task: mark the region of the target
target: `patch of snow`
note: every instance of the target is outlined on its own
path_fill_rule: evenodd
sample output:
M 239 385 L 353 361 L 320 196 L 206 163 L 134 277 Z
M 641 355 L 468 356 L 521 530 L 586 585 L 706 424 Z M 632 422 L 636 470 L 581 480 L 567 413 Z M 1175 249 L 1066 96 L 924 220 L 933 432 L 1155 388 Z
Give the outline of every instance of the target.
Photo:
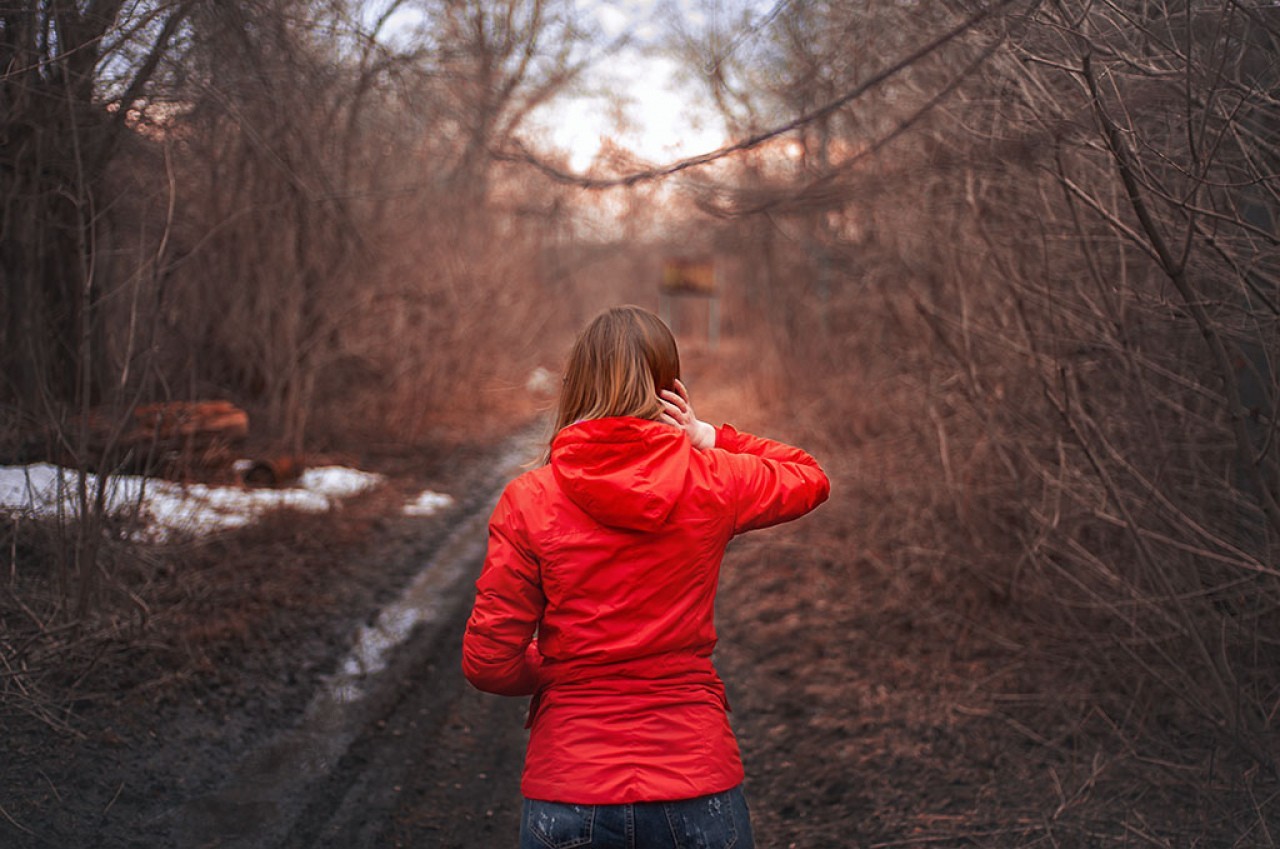
M 151 541 L 163 541 L 178 531 L 201 535 L 247 525 L 271 509 L 290 508 L 305 512 L 324 512 L 343 499 L 375 486 L 383 479 L 380 475 L 334 466 L 308 470 L 294 487 L 278 489 L 248 489 L 237 486 L 209 486 L 122 475 L 108 478 L 105 502 L 109 512 L 132 512 L 148 520 L 138 538 Z M 78 513 L 78 472 L 43 463 L 16 467 L 0 467 L 0 509 L 37 518 Z M 100 484 L 96 474 L 85 477 L 90 499 L 94 498 Z
M 361 625 L 352 652 L 341 664 L 342 674 L 349 676 L 368 676 L 386 668 L 388 652 L 404 641 L 421 618 L 422 612 L 416 608 L 393 606 L 384 610 L 373 625 Z
M 0 469 L 0 505 L 8 506 L 20 504 L 28 497 L 28 493 L 38 493 L 42 494 L 54 491 L 58 484 L 58 467 L 43 463 L 22 467 L 12 467 Z M 67 486 L 74 485 L 74 476 L 67 482 Z
M 453 504 L 453 498 L 447 494 L 439 493 L 427 489 L 404 505 L 403 514 L 407 516 L 428 516 L 448 507 Z
M 301 489 L 332 498 L 344 498 L 358 493 L 372 487 L 382 480 L 381 475 L 339 466 L 327 466 L 306 469 L 297 483 Z

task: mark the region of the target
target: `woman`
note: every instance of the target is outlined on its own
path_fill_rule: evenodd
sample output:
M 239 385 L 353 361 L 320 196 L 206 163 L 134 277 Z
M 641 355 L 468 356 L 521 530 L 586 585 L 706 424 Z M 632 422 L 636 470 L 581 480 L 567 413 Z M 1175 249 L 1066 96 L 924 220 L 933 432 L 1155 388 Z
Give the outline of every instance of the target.
M 798 449 L 698 420 L 681 381 L 677 345 L 668 327 L 651 313 L 633 306 L 604 311 L 580 334 L 568 361 L 548 463 L 509 483 L 490 519 L 488 552 L 463 644 L 463 672 L 477 688 L 506 696 L 532 695 L 528 723 L 530 734 L 523 777 L 522 849 L 574 847 L 697 847 L 752 849 L 739 748 L 728 723 L 724 687 L 713 667 L 713 607 L 723 551 L 733 535 L 797 518 L 827 499 L 830 484 L 815 459 Z

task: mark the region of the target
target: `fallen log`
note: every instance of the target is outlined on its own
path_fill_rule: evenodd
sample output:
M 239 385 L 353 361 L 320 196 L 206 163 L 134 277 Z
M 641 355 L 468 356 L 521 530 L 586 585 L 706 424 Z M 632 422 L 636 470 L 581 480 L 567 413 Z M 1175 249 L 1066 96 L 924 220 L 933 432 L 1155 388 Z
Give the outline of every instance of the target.
M 186 478 L 229 467 L 234 457 L 231 449 L 244 442 L 249 432 L 248 414 L 230 402 L 221 400 L 151 402 L 136 407 L 128 418 L 122 421 L 105 410 L 91 410 L 87 423 L 91 458 L 95 465 L 104 465 L 113 457 L 118 459 L 110 464 L 134 471 L 162 474 L 167 477 Z
M 167 447 L 193 442 L 223 441 L 230 444 L 242 441 L 248 436 L 248 414 L 229 401 L 205 401 L 164 402 L 141 405 L 134 410 L 131 425 L 121 434 L 120 445 L 128 447 L 147 444 L 161 445 Z

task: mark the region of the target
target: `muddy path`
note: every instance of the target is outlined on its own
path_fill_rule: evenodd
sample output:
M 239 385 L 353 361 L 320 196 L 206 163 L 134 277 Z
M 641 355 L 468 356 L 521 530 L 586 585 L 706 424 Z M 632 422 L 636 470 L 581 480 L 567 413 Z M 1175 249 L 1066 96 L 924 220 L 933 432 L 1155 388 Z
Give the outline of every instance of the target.
M 474 491 L 420 571 L 374 619 L 358 628 L 352 645 L 294 725 L 271 738 L 244 757 L 219 789 L 183 804 L 170 815 L 174 847 L 299 847 L 470 846 L 482 835 L 514 834 L 518 824 L 518 775 L 524 747 L 523 706 L 518 701 L 491 698 L 474 691 L 460 675 L 461 635 L 485 551 L 487 518 L 503 486 L 537 450 L 528 431 L 512 439 L 506 450 L 472 473 Z
M 383 608 L 374 622 L 358 629 L 354 645 L 293 726 L 277 734 L 246 756 L 217 791 L 193 799 L 171 812 L 175 847 L 383 847 L 397 845 L 392 833 L 401 821 L 430 832 L 432 846 L 471 845 L 477 821 L 492 823 L 486 812 L 510 811 L 519 794 L 516 778 L 524 751 L 520 705 L 479 695 L 460 676 L 460 639 L 484 553 L 486 521 L 498 491 L 491 490 L 454 519 L 455 527 L 428 563 L 395 601 Z M 514 468 L 517 451 L 500 460 L 497 480 L 504 480 Z M 514 834 L 512 822 L 502 822 L 501 829 Z
M 283 845 L 292 847 L 458 847 L 514 845 L 519 815 L 519 772 L 524 750 L 524 701 L 486 696 L 464 685 L 455 671 L 460 649 L 460 629 L 453 629 L 439 647 L 447 669 L 429 668 L 405 689 L 405 696 L 391 716 L 377 722 L 371 734 L 354 747 L 326 788 L 312 797 L 311 813 Z M 328 811 L 329 801 L 341 795 L 342 803 L 332 816 Z
M 455 505 L 430 519 L 380 514 L 369 521 L 366 537 L 335 555 L 351 562 L 345 571 L 330 572 L 319 562 L 301 564 L 290 580 L 307 582 L 317 604 L 286 603 L 273 613 L 275 631 L 238 646 L 222 646 L 215 670 L 173 676 L 178 684 L 146 684 L 77 705 L 72 734 L 17 714 L 4 716 L 4 758 L 0 760 L 0 846 L 14 849 L 276 847 L 468 846 L 487 833 L 498 846 L 516 833 L 524 737 L 522 701 L 491 698 L 472 690 L 460 674 L 460 638 L 485 550 L 487 518 L 504 484 L 537 455 L 540 424 L 519 433 L 500 446 L 444 462 Z M 249 597 L 275 565 L 269 556 L 240 565 L 230 603 Z M 123 654 L 121 664 L 147 665 L 147 648 Z M 98 664 L 104 690 L 123 672 Z M 400 482 L 407 492 L 424 481 Z

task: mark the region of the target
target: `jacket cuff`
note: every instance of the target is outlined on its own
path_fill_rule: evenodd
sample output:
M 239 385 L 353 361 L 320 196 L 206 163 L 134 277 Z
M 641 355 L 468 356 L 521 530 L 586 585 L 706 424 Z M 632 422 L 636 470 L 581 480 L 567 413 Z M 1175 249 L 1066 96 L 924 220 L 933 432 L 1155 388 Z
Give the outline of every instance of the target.
M 715 443 L 713 447 L 735 453 L 740 453 L 740 439 L 739 432 L 729 424 L 725 423 L 716 428 L 716 436 Z

